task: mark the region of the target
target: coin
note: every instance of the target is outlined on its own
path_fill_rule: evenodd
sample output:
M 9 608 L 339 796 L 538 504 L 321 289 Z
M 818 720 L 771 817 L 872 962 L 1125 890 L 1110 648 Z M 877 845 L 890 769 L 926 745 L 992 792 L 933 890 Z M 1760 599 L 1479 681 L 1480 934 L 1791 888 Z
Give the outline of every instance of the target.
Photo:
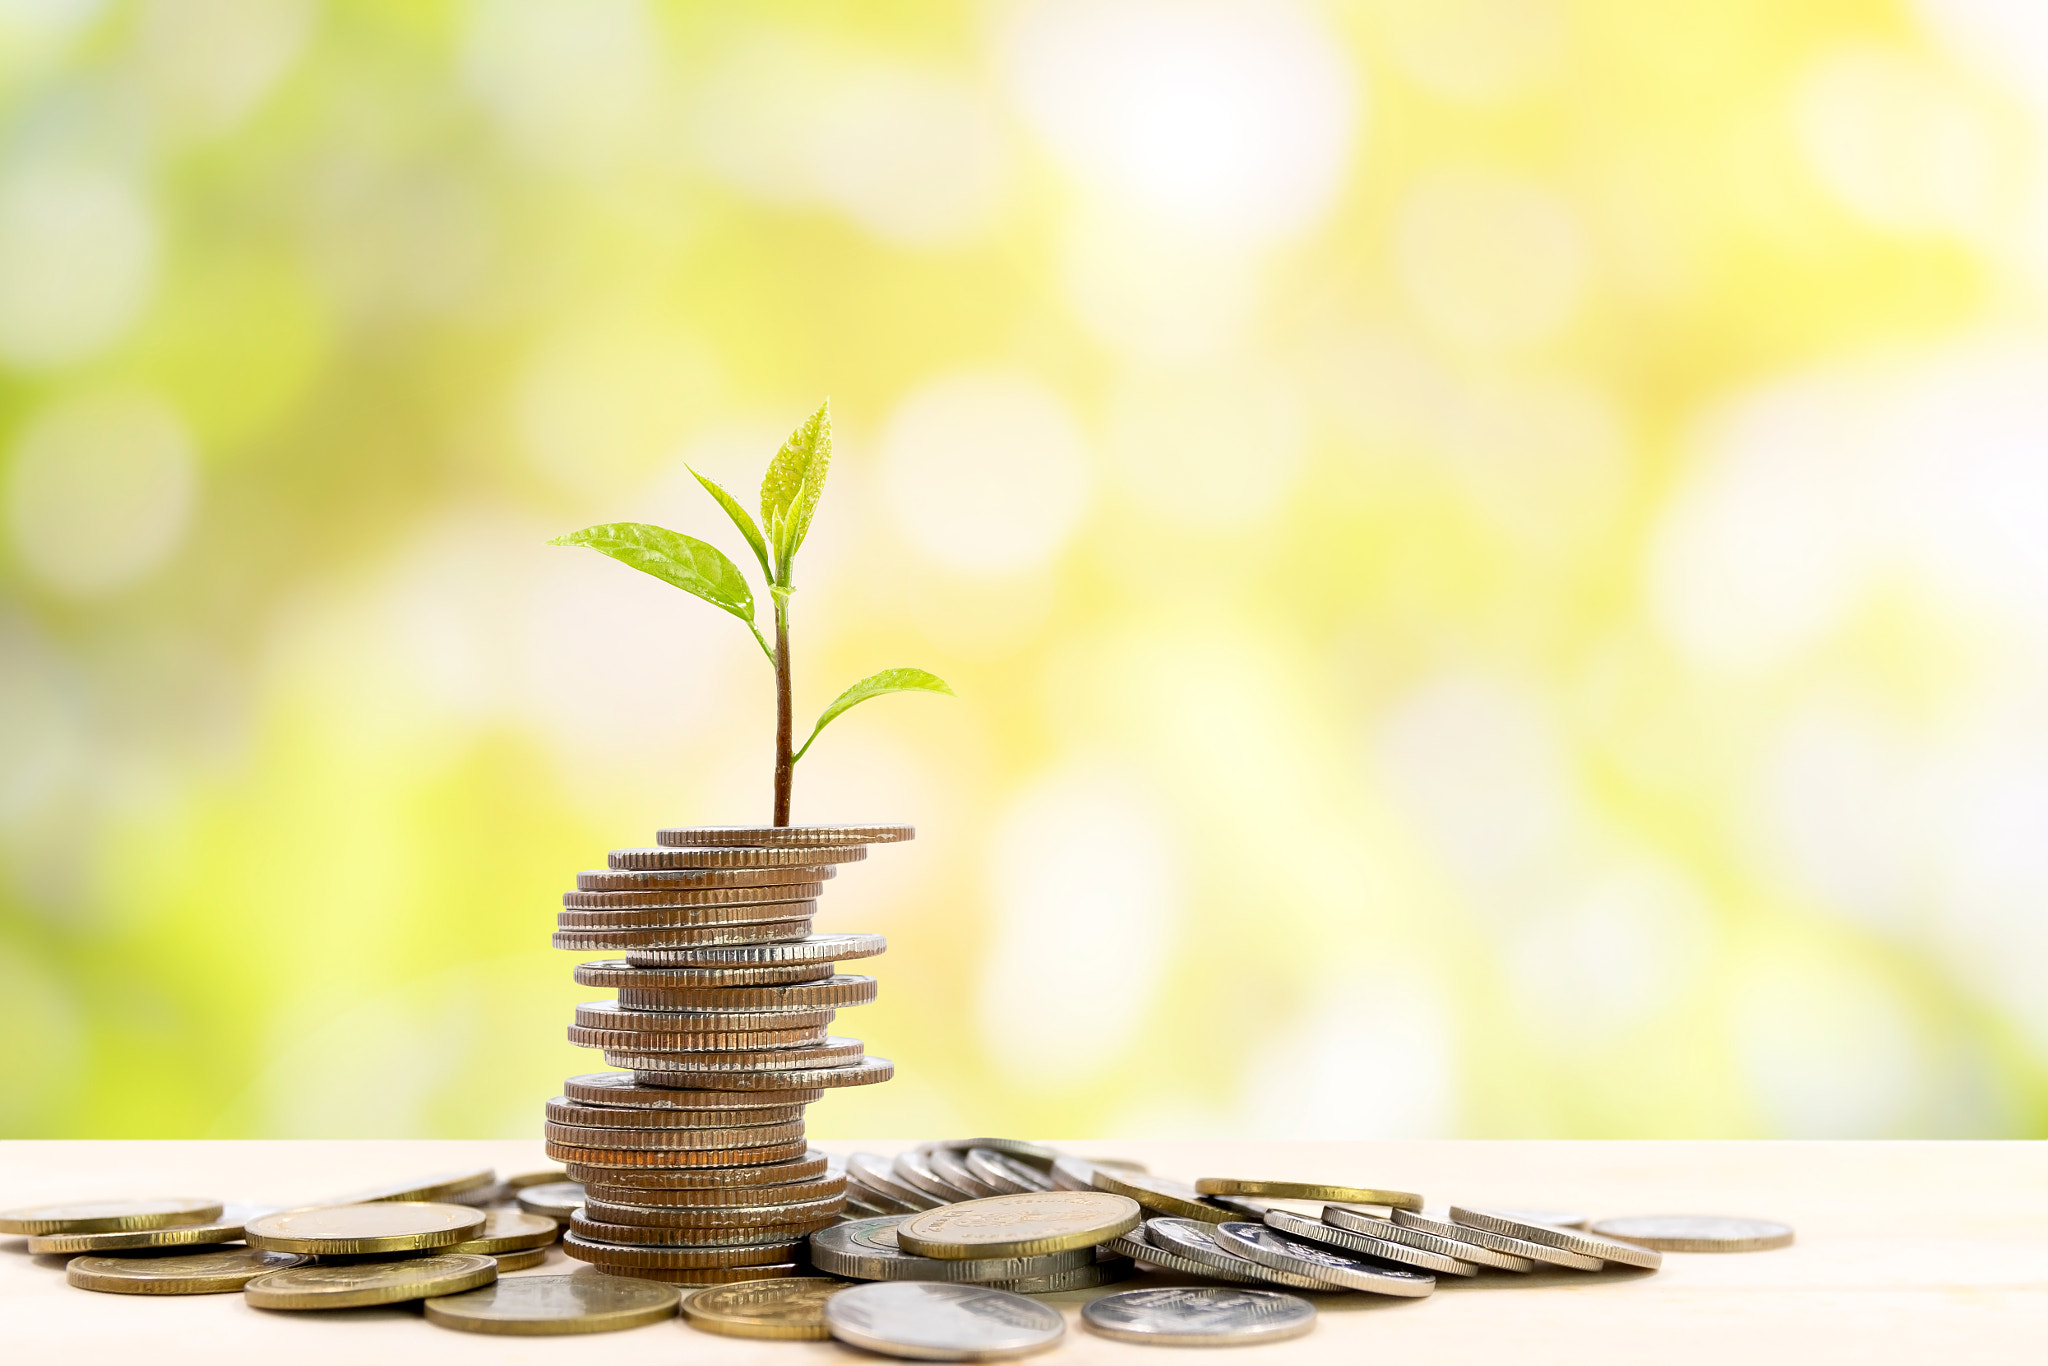
M 1475 1277 L 1481 1268 L 1471 1262 L 1409 1244 L 1322 1222 L 1281 1209 L 1270 1209 L 1262 1218 L 1266 1225 L 1297 1237 L 1326 1244 L 1366 1257 L 1441 1274 Z
M 661 1034 L 638 1030 L 595 1029 L 578 1025 L 567 1026 L 567 1040 L 574 1045 L 627 1055 L 709 1052 L 719 1054 L 826 1048 L 831 1037 L 823 1025 L 795 1029 Z
M 976 1149 L 985 1149 L 999 1153 L 1044 1171 L 1049 1171 L 1053 1163 L 1064 1155 L 1056 1149 L 1022 1140 L 997 1137 L 978 1137 L 963 1139 L 942 1140 L 922 1145 L 925 1149 L 948 1149 L 964 1154 Z
M 585 1201 L 584 1186 L 573 1182 L 556 1182 L 524 1189 L 516 1196 L 519 1210 L 564 1222 Z
M 113 1293 L 168 1295 L 221 1293 L 240 1290 L 247 1281 L 270 1272 L 302 1265 L 307 1257 L 240 1247 L 233 1247 L 179 1255 L 135 1257 L 78 1256 L 66 1264 L 66 1281 L 76 1288 Z
M 914 826 L 894 824 L 780 826 L 762 827 L 722 826 L 667 828 L 657 832 L 657 844 L 666 847 L 705 847 L 738 846 L 769 848 L 804 848 L 906 841 L 915 837 Z
M 582 1003 L 576 1007 L 575 1024 L 589 1029 L 630 1030 L 653 1034 L 680 1035 L 719 1034 L 736 1031 L 780 1030 L 814 1028 L 829 1024 L 838 1011 L 830 1007 L 781 1007 L 739 1010 L 665 1009 L 628 1009 L 613 1000 Z
M 1096 1189 L 1128 1197 L 1143 1207 L 1172 1217 L 1200 1219 L 1219 1224 L 1235 1218 L 1234 1213 L 1203 1202 L 1194 1188 L 1183 1183 L 1136 1172 L 1114 1170 L 1099 1165 L 1092 1168 L 1090 1179 Z
M 605 1274 L 628 1275 L 675 1285 L 698 1286 L 731 1284 L 775 1278 L 799 1277 L 810 1274 L 810 1268 L 798 1262 L 789 1262 L 722 1268 L 669 1268 L 647 1267 L 627 1268 L 593 1265 L 588 1270 L 589 1274 Z
M 1002 1193 L 1022 1193 L 1054 1189 L 1050 1179 L 1038 1169 L 1005 1153 L 986 1148 L 969 1150 L 964 1159 L 968 1171 L 985 1184 Z
M 675 1316 L 680 1295 L 673 1287 L 649 1280 L 581 1273 L 506 1279 L 465 1293 L 428 1299 L 424 1307 L 427 1320 L 442 1327 L 477 1333 L 521 1336 L 596 1333 L 637 1327 Z
M 613 1066 L 674 1072 L 745 1072 L 825 1067 L 858 1061 L 865 1049 L 861 1040 L 851 1037 L 827 1035 L 822 1042 L 781 1047 L 770 1046 L 728 1049 L 693 1048 L 686 1045 L 675 1048 L 604 1049 L 606 1060 Z
M 682 1314 L 693 1327 L 720 1335 L 779 1340 L 828 1339 L 823 1310 L 827 1300 L 844 1288 L 842 1282 L 820 1277 L 794 1277 L 785 1279 L 742 1283 L 697 1291 L 682 1302 Z
M 1503 1208 L 1488 1206 L 1490 1211 L 1519 1221 L 1544 1224 L 1562 1228 L 1585 1228 L 1589 1221 L 1588 1216 L 1574 1212 Z
M 448 1171 L 388 1184 L 334 1197 L 318 1202 L 323 1205 L 346 1205 L 385 1202 L 436 1202 L 451 1196 L 490 1186 L 496 1181 L 495 1171 L 489 1168 Z
M 487 1221 L 486 1212 L 463 1206 L 423 1202 L 377 1202 L 287 1211 L 248 1221 L 244 1229 L 247 1245 L 268 1250 L 323 1255 L 382 1253 L 442 1249 L 478 1236 Z
M 1094 1246 L 1138 1226 L 1142 1219 L 1140 1205 L 1127 1197 L 1101 1192 L 1054 1191 L 999 1195 L 926 1211 L 909 1217 L 896 1229 L 900 1247 L 915 1255 L 951 1259 L 1033 1256 Z
M 1653 1249 L 1603 1238 L 1586 1233 L 1513 1219 L 1497 1211 L 1452 1206 L 1449 1211 L 1454 1222 L 1467 1227 L 1479 1228 L 1505 1236 L 1520 1238 L 1528 1242 L 1561 1249 L 1605 1262 L 1614 1262 L 1646 1269 L 1657 1269 L 1661 1264 L 1662 1254 Z
M 501 1275 L 508 1272 L 524 1270 L 541 1265 L 546 1261 L 549 1249 L 544 1247 L 496 1254 L 491 1254 Z
M 627 952 L 627 962 L 637 967 L 692 966 L 737 966 L 807 962 L 834 962 L 878 955 L 886 950 L 886 938 L 878 934 L 823 934 L 791 942 L 698 948 L 650 949 Z
M 803 1106 L 783 1105 L 744 1109 L 702 1110 L 674 1110 L 603 1105 L 581 1105 L 559 1096 L 549 1100 L 544 1111 L 547 1122 L 601 1129 L 690 1129 L 713 1130 L 801 1122 Z
M 626 951 L 630 962 L 638 954 L 650 952 L 693 952 L 699 947 L 748 948 L 803 941 L 809 936 L 811 923 L 807 917 L 788 920 L 677 928 L 602 930 L 558 930 L 551 938 L 553 948 L 574 951 Z
M 183 1197 L 85 1202 L 72 1202 L 26 1207 L 0 1212 L 0 1233 L 35 1236 L 65 1233 L 83 1233 L 142 1230 L 181 1224 L 203 1224 L 220 1216 L 223 1207 L 221 1202 Z
M 809 1252 L 816 1268 L 832 1274 L 867 1280 L 1014 1281 L 1069 1271 L 1091 1264 L 1096 1254 L 1088 1248 L 1019 1257 L 1001 1256 L 971 1259 L 944 1259 L 919 1256 L 902 1248 L 895 1237 L 898 1226 L 911 1216 L 894 1215 L 843 1222 L 812 1233 Z
M 1306 1182 L 1231 1178 L 1201 1178 L 1194 1186 L 1200 1194 L 1260 1197 L 1312 1201 L 1330 1201 L 1420 1210 L 1424 1203 L 1422 1195 L 1401 1191 Z
M 933 1173 L 950 1187 L 966 1192 L 970 1198 L 983 1198 L 1005 1193 L 1001 1189 L 983 1181 L 968 1168 L 962 1153 L 939 1146 L 932 1146 L 925 1150 L 924 1155 Z
M 1144 1226 L 1148 1242 L 1234 1279 L 1326 1292 L 1335 1288 L 1325 1281 L 1285 1271 L 1253 1261 L 1222 1245 L 1215 1235 L 1216 1225 L 1203 1221 L 1166 1217 L 1147 1220 Z
M 751 869 L 794 866 L 810 867 L 863 861 L 869 856 L 865 846 L 856 844 L 843 846 L 769 847 L 717 846 L 630 848 L 610 851 L 607 865 L 613 869 L 742 868 Z
M 705 1212 L 781 1206 L 842 1197 L 846 1192 L 845 1178 L 829 1174 L 812 1179 L 773 1185 L 706 1189 L 645 1188 L 610 1182 L 587 1182 L 585 1198 L 652 1209 Z M 620 1172 L 627 1176 L 645 1176 L 646 1172 Z
M 1134 1262 L 1121 1256 L 1099 1257 L 1095 1260 L 1070 1270 L 1022 1279 L 980 1281 L 976 1283 L 1024 1295 L 1050 1294 L 1092 1288 L 1130 1278 L 1137 1271 Z
M 721 886 L 686 888 L 663 887 L 638 890 L 574 890 L 562 893 L 562 904 L 566 912 L 601 912 L 637 909 L 674 910 L 701 907 L 765 905 L 774 903 L 814 901 L 824 893 L 823 881 L 743 886 Z
M 1239 1283 L 1256 1283 L 1256 1277 L 1241 1276 L 1159 1246 L 1148 1237 L 1145 1224 L 1103 1245 L 1105 1249 L 1153 1267 L 1183 1275 L 1190 1275 Z
M 1113 1339 L 1167 1346 L 1235 1345 L 1277 1341 L 1302 1336 L 1314 1328 L 1317 1313 L 1313 1304 L 1297 1296 L 1268 1291 L 1215 1287 L 1169 1287 L 1127 1291 L 1095 1299 L 1083 1307 L 1081 1318 L 1092 1330 Z
M 1436 1287 L 1433 1276 L 1361 1258 L 1311 1240 L 1295 1237 L 1263 1224 L 1235 1221 L 1216 1226 L 1215 1236 L 1219 1246 L 1271 1268 L 1322 1281 L 1337 1287 L 1410 1298 L 1426 1297 Z
M 1507 1252 L 1409 1227 L 1365 1210 L 1327 1203 L 1322 1212 L 1323 1221 L 1333 1227 L 1353 1232 L 1372 1239 L 1396 1243 L 1463 1263 L 1523 1273 L 1534 1271 L 1537 1265 L 1535 1261 Z
M 705 1247 L 617 1244 L 586 1237 L 572 1230 L 564 1236 L 563 1249 L 571 1258 L 606 1266 L 672 1270 L 783 1264 L 790 1261 L 790 1251 L 803 1247 L 802 1239 L 788 1239 L 749 1245 Z
M 817 1198 L 777 1205 L 731 1206 L 697 1209 L 613 1201 L 587 1195 L 583 1214 L 589 1220 L 615 1224 L 648 1225 L 685 1228 L 738 1230 L 783 1225 L 816 1219 L 829 1223 L 847 1201 L 843 1192 Z
M 1664 1252 L 1743 1252 L 1769 1250 L 1790 1246 L 1794 1240 L 1794 1231 L 1790 1226 L 1772 1221 L 1739 1217 L 1687 1215 L 1660 1215 L 1604 1219 L 1591 1225 L 1592 1233 Z
M 459 1293 L 497 1280 L 497 1265 L 492 1257 L 479 1255 L 443 1254 L 397 1260 L 303 1266 L 260 1275 L 243 1286 L 244 1297 L 253 1307 L 278 1310 L 334 1309 L 386 1304 Z
M 682 1247 L 701 1248 L 746 1246 L 768 1243 L 789 1244 L 838 1221 L 837 1210 L 790 1216 L 787 1220 L 738 1228 L 711 1228 L 638 1223 L 613 1223 L 596 1219 L 587 1207 L 570 1218 L 569 1230 L 587 1242 L 643 1247 Z
M 448 1253 L 494 1255 L 549 1246 L 559 1237 L 560 1228 L 556 1219 L 548 1215 L 517 1209 L 501 1209 L 488 1212 L 484 1225 L 476 1236 L 446 1248 Z
M 636 967 L 622 958 L 580 962 L 573 971 L 574 980 L 583 985 L 604 988 L 690 992 L 709 989 L 724 989 L 813 984 L 830 980 L 836 975 L 832 962 L 808 963 L 750 964 L 696 967 Z
M 928 1360 L 987 1360 L 1024 1355 L 1052 1347 L 1064 1336 L 1065 1318 L 1056 1310 L 1011 1293 L 975 1286 L 921 1282 L 883 1282 L 848 1288 L 826 1301 L 825 1318 L 833 1338 L 885 1355 Z
M 739 1071 L 704 1070 L 682 1071 L 664 1066 L 663 1070 L 636 1067 L 633 1074 L 640 1082 L 654 1086 L 673 1084 L 738 1091 L 753 1090 L 778 1091 L 817 1088 L 834 1088 L 873 1084 L 888 1081 L 893 1074 L 893 1064 L 889 1060 L 870 1056 L 847 1065 Z
M 823 1089 L 795 1088 L 764 1097 L 731 1091 L 642 1085 L 628 1072 L 586 1074 L 569 1078 L 564 1085 L 564 1098 L 573 1102 L 680 1112 L 740 1109 L 745 1110 L 798 1106 L 822 1099 Z
M 1603 1263 L 1597 1259 L 1559 1248 L 1503 1235 L 1484 1229 L 1456 1223 L 1431 1213 L 1397 1210 L 1393 1212 L 1396 1225 L 1444 1238 L 1466 1243 L 1545 1265 L 1592 1271 L 1602 1270 Z M 1481 1260 L 1469 1256 L 1466 1260 Z
M 582 1180 L 593 1178 L 609 1186 L 677 1190 L 708 1190 L 732 1188 L 751 1190 L 781 1186 L 791 1182 L 812 1180 L 825 1176 L 829 1167 L 825 1153 L 811 1150 L 783 1162 L 744 1166 L 661 1169 L 627 1167 L 607 1168 L 582 1168 L 572 1163 L 568 1168 L 573 1179 Z
M 894 1171 L 892 1159 L 871 1153 L 854 1153 L 847 1158 L 847 1172 L 850 1179 L 875 1192 L 907 1207 L 907 1212 L 933 1208 L 948 1202 L 901 1179 Z
M 1240 1218 L 1255 1222 L 1261 1221 L 1273 1206 L 1265 1202 L 1247 1197 L 1227 1195 L 1211 1195 L 1202 1198 Z
M 816 899 L 753 903 L 671 907 L 662 906 L 594 909 L 568 908 L 556 913 L 557 928 L 573 930 L 684 928 L 724 924 L 754 923 L 763 921 L 809 919 L 817 913 Z
M 806 899 L 822 893 L 822 882 L 836 876 L 836 868 L 827 865 L 755 869 L 586 870 L 577 875 L 576 891 L 698 890 L 702 889 L 777 886 L 801 886 L 818 889 L 799 894 Z
M 624 987 L 619 990 L 618 1007 L 622 1010 L 780 1010 L 835 1009 L 870 1003 L 877 998 L 877 983 L 874 977 L 850 974 L 834 974 L 813 982 L 751 987 Z
M 753 1167 L 798 1158 L 807 1150 L 805 1140 L 800 1137 L 786 1142 L 749 1148 L 707 1152 L 628 1149 L 614 1146 L 601 1148 L 567 1145 L 544 1140 L 544 1149 L 551 1158 L 586 1167 L 616 1168 L 645 1167 L 669 1168 L 692 1167 L 720 1168 Z
M 176 1247 L 197 1247 L 238 1242 L 242 1239 L 244 1220 L 277 1211 L 267 1207 L 227 1205 L 218 1217 L 204 1222 L 170 1225 L 145 1229 L 35 1235 L 28 1238 L 28 1251 L 33 1255 L 67 1255 Z

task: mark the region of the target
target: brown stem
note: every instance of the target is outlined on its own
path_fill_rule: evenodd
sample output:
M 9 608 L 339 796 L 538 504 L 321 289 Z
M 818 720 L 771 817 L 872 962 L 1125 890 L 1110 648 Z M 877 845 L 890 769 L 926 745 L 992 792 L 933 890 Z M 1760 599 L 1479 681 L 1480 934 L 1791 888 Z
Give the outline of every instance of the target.
M 792 748 L 793 730 L 791 672 L 786 604 L 779 597 L 776 602 L 776 646 L 775 655 L 777 706 L 776 754 L 774 789 L 774 826 L 781 827 L 789 826 L 793 770 Z

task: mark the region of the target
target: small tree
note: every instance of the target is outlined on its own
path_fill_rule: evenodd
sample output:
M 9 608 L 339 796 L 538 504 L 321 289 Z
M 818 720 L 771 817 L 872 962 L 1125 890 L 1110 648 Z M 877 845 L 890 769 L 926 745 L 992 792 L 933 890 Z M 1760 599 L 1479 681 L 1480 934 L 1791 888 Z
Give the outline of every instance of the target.
M 893 692 L 917 690 L 954 695 L 946 682 L 918 668 L 895 668 L 876 673 L 848 687 L 821 713 L 804 745 L 792 751 L 792 678 L 788 621 L 794 559 L 805 538 L 824 487 L 831 456 L 829 401 L 812 414 L 787 440 L 769 464 L 761 486 L 759 523 L 721 486 L 692 469 L 691 473 L 728 515 L 755 554 L 774 604 L 775 641 L 772 649 L 755 622 L 755 597 L 741 569 L 714 546 L 686 535 L 642 522 L 595 525 L 549 541 L 555 545 L 587 546 L 709 602 L 745 622 L 774 669 L 777 704 L 773 811 L 775 826 L 788 826 L 794 768 L 827 724 L 858 703 Z

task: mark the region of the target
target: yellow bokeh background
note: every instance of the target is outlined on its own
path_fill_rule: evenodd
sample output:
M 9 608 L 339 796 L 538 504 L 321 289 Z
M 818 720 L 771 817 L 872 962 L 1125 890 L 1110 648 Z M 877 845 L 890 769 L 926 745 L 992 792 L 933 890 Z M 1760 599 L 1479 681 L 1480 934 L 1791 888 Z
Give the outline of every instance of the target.
M 644 575 L 545 539 L 595 521 L 651 520 L 746 554 L 685 463 L 748 497 L 780 439 L 829 394 L 838 452 L 793 600 L 799 716 L 874 669 L 922 665 L 960 696 L 883 698 L 840 719 L 797 773 L 796 820 L 911 820 L 920 830 L 832 883 L 819 928 L 886 932 L 881 1001 L 839 1019 L 899 1075 L 812 1108 L 816 1135 L 2013 1136 L 2048 1133 L 2048 29 L 2025 5 L 1724 0 L 1051 0 L 973 5 L 619 0 L 18 0 L 0 13 L 0 1132 L 10 1136 L 533 1136 L 563 1076 L 600 1065 L 562 1037 L 580 990 L 547 935 L 573 874 L 666 824 L 760 822 L 769 807 L 771 678 L 740 625 Z

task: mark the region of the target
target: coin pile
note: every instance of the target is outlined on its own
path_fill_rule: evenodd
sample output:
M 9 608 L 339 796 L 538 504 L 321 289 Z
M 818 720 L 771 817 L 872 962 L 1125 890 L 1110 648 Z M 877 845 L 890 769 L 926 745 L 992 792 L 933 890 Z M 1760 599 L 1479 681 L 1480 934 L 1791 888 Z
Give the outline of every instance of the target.
M 817 899 L 840 865 L 866 859 L 868 845 L 912 839 L 909 825 L 664 828 L 654 847 L 613 850 L 607 868 L 581 873 L 559 916 L 554 946 L 575 951 L 621 951 L 624 958 L 582 963 L 574 973 L 579 984 L 616 990 L 616 998 L 581 1004 L 568 1032 L 571 1042 L 600 1050 L 613 1071 L 572 1077 L 546 1107 L 546 1149 L 584 1189 L 564 1244 L 569 1255 L 610 1274 L 681 1284 L 714 1284 L 800 1274 L 808 1235 L 839 1220 L 845 1203 L 845 1177 L 805 1141 L 804 1107 L 832 1088 L 883 1082 L 894 1073 L 889 1061 L 866 1057 L 862 1043 L 827 1031 L 838 1009 L 875 999 L 874 978 L 836 973 L 836 962 L 881 954 L 886 944 L 879 934 L 812 934 Z

